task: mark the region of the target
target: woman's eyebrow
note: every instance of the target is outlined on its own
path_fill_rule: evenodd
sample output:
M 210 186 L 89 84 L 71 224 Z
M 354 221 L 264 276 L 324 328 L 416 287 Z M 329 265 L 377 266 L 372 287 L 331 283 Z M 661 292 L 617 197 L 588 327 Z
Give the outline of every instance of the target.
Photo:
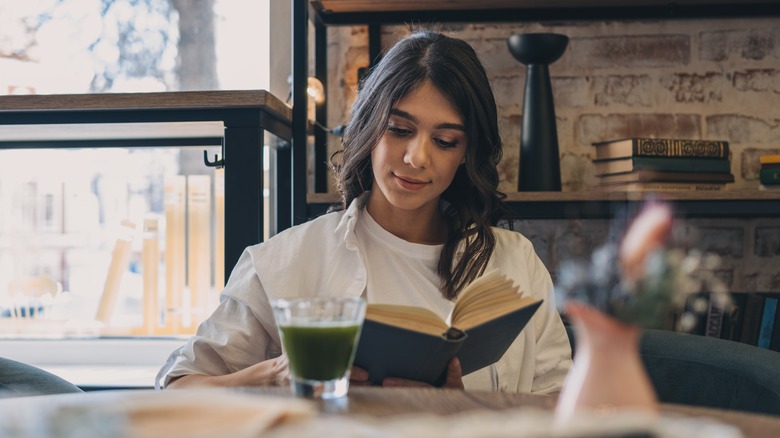
M 409 113 L 402 110 L 395 108 L 390 109 L 390 114 L 407 119 L 415 123 L 419 123 L 418 118 Z M 448 129 L 459 130 L 465 132 L 466 130 L 464 125 L 456 123 L 443 123 L 436 125 L 436 129 Z

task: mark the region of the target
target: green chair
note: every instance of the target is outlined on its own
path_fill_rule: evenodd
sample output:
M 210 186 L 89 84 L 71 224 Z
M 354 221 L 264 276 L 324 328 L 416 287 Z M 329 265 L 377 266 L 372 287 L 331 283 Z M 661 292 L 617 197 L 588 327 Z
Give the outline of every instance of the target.
M 80 388 L 55 375 L 38 368 L 31 365 L 0 357 L 0 398 L 52 394 L 83 392 Z
M 767 414 L 780 415 L 780 353 L 737 342 L 677 332 L 645 329 L 641 342 L 641 356 L 660 402 L 728 409 Z M 572 327 L 566 326 L 573 354 L 576 348 Z

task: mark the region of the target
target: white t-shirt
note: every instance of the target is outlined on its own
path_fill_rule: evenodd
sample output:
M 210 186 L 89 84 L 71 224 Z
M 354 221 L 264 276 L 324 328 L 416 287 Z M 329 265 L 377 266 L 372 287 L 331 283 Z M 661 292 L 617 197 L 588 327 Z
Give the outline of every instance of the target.
M 158 374 L 155 386 L 164 387 L 172 378 L 188 374 L 221 375 L 232 373 L 281 354 L 281 345 L 268 298 L 304 296 L 360 296 L 366 293 L 369 303 L 379 299 L 396 299 L 385 294 L 383 286 L 407 275 L 429 275 L 421 271 L 409 274 L 401 265 L 385 269 L 378 265 L 366 266 L 361 248 L 370 231 L 370 225 L 361 231 L 357 231 L 359 219 L 363 217 L 365 196 L 353 202 L 346 211 L 327 214 L 278 234 L 266 242 L 247 248 L 232 271 L 220 298 L 220 304 L 213 314 L 198 327 L 197 333 L 171 355 Z M 543 299 L 543 303 L 506 353 L 491 369 L 471 374 L 463 379 L 467 389 L 498 390 L 516 392 L 551 392 L 560 390 L 571 363 L 571 351 L 566 333 L 555 306 L 552 282 L 546 269 L 536 255 L 530 242 L 519 233 L 494 227 L 496 246 L 487 267 L 497 267 L 514 280 L 525 293 Z M 422 305 L 446 316 L 450 304 L 431 292 L 421 292 L 406 304 Z M 369 271 L 372 279 L 378 286 L 369 286 Z M 418 245 L 402 241 L 418 250 Z

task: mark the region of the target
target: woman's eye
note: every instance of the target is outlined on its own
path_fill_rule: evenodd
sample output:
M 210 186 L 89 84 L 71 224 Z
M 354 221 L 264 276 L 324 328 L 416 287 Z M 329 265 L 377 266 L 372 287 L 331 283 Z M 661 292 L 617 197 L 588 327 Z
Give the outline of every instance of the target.
M 393 134 L 399 136 L 406 136 L 411 135 L 412 131 L 410 130 L 395 126 L 388 126 L 387 130 Z
M 435 142 L 440 146 L 444 148 L 453 148 L 457 146 L 458 142 L 456 141 L 448 141 L 441 139 L 434 139 Z

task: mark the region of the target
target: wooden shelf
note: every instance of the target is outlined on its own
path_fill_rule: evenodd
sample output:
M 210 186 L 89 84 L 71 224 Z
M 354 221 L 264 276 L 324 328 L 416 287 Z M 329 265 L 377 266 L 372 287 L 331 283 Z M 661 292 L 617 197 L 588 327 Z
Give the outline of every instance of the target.
M 310 6 L 316 20 L 324 24 L 337 25 L 376 23 L 401 23 L 419 20 L 424 23 L 433 21 L 447 22 L 516 21 L 612 19 L 694 18 L 709 17 L 763 16 L 780 14 L 780 2 L 773 0 L 753 0 L 746 2 L 735 0 L 633 0 L 629 2 L 622 0 L 431 0 L 424 1 L 404 0 L 393 1 L 379 0 L 310 0 Z
M 709 192 L 684 191 L 676 192 L 601 192 L 597 191 L 579 192 L 515 192 L 507 194 L 507 201 L 518 218 L 525 219 L 564 219 L 569 218 L 592 219 L 605 219 L 613 217 L 622 210 L 637 207 L 647 200 L 654 199 L 666 201 L 673 205 L 678 216 L 693 218 L 740 218 L 771 217 L 780 218 L 780 191 L 738 190 L 725 190 Z M 325 212 L 329 206 L 339 202 L 338 194 L 308 194 L 309 216 L 314 217 Z

